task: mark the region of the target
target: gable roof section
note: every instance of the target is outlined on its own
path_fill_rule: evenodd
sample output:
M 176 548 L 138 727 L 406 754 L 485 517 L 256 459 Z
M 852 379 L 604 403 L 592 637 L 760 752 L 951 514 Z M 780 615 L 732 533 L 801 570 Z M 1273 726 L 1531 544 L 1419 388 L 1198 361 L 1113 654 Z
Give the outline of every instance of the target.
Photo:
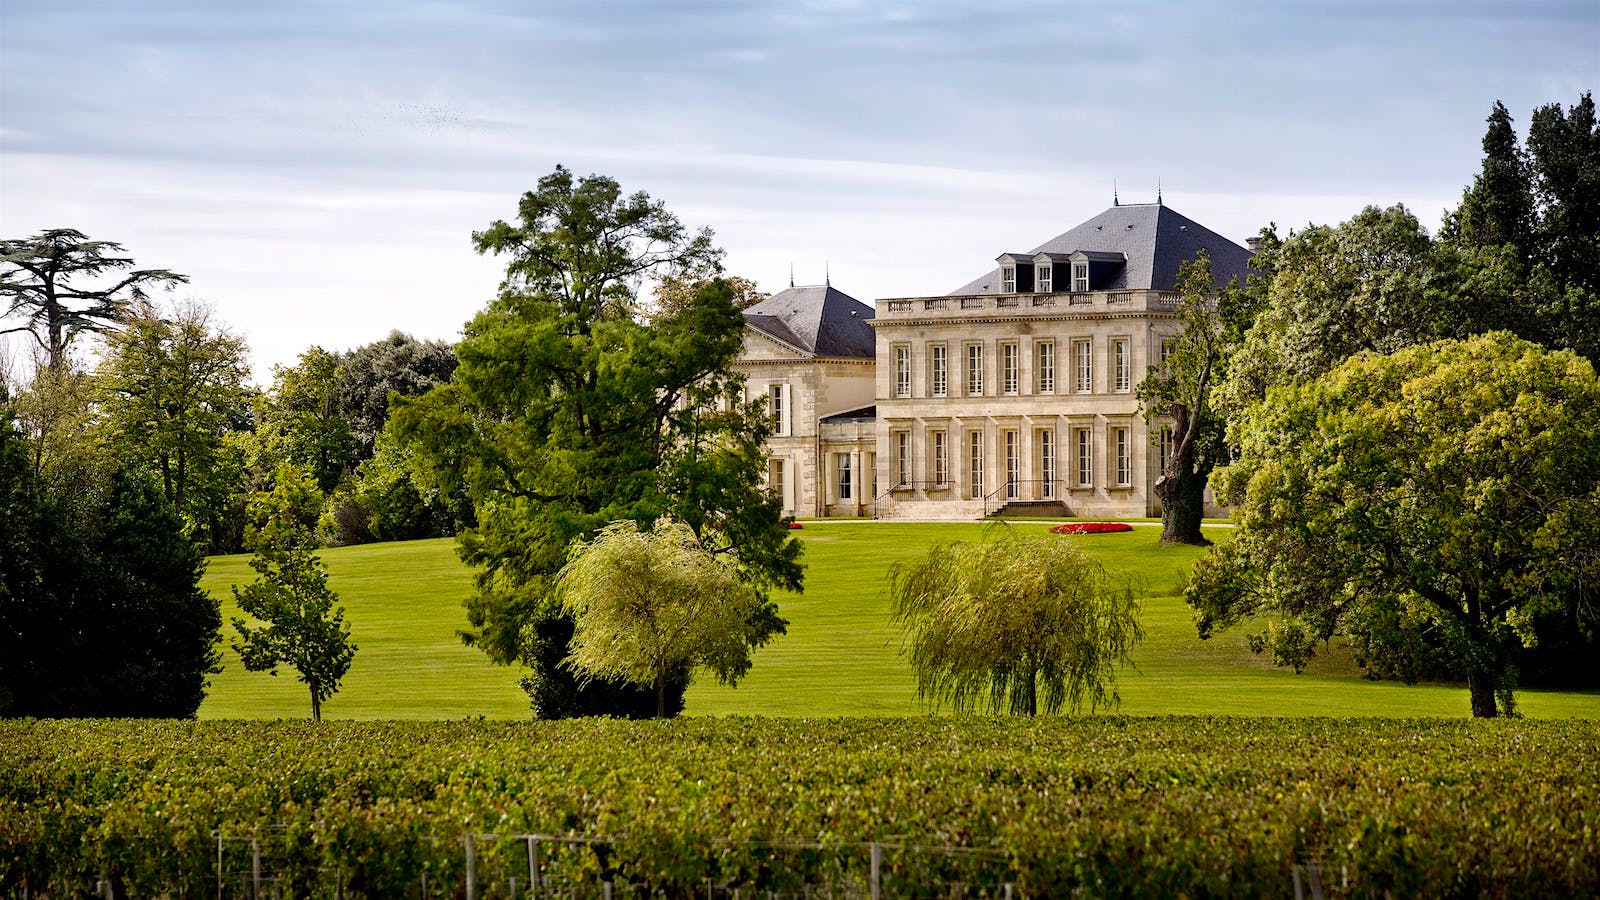
M 1030 254 L 1120 253 L 1127 259 L 1120 275 L 1109 288 L 1175 290 L 1178 266 L 1203 248 L 1211 258 L 1215 282 L 1219 289 L 1236 275 L 1242 282 L 1249 270 L 1250 251 L 1161 204 L 1117 205 L 1035 248 Z M 999 293 L 998 267 L 951 292 L 950 296 Z
M 875 354 L 875 334 L 867 322 L 874 317 L 874 308 L 828 285 L 789 288 L 745 310 L 745 321 L 749 327 L 810 354 L 821 357 L 873 358 Z

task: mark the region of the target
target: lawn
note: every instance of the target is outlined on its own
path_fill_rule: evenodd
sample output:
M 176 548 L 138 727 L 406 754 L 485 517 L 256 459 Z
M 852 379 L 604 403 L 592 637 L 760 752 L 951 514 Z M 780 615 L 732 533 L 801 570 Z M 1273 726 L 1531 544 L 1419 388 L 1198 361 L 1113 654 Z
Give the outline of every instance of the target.
M 705 681 L 691 688 L 686 707 L 690 715 L 917 715 L 929 709 L 915 696 L 915 682 L 900 655 L 901 637 L 889 621 L 884 577 L 892 562 L 920 553 L 935 541 L 979 538 L 985 526 L 973 523 L 917 524 L 849 520 L 805 523 L 806 591 L 778 598 L 789 632 L 758 652 L 750 675 L 735 689 Z M 329 718 L 388 719 L 504 718 L 529 715 L 517 669 L 491 666 L 478 650 L 462 646 L 455 632 L 466 624 L 460 601 L 471 592 L 470 573 L 458 562 L 451 539 L 333 549 L 326 552 L 333 588 L 340 594 L 359 651 L 341 692 L 323 706 Z M 1171 714 L 1465 716 L 1469 708 L 1465 688 L 1449 685 L 1407 685 L 1362 679 L 1347 656 L 1335 653 L 1302 675 L 1277 669 L 1247 651 L 1243 628 L 1204 642 L 1196 637 L 1189 610 L 1175 594 L 1183 572 L 1201 550 L 1159 547 L 1156 528 L 1140 526 L 1130 532 L 1076 538 L 1110 569 L 1134 577 L 1144 593 L 1145 640 L 1135 649 L 1136 669 L 1122 672 L 1120 712 L 1135 715 Z M 310 709 L 304 689 L 287 670 L 274 677 L 244 671 L 230 648 L 200 715 L 207 718 L 304 716 Z M 1600 717 L 1600 693 L 1523 692 L 1518 695 L 1524 713 L 1533 717 Z M 213 558 L 202 585 L 222 599 L 225 619 L 237 615 L 228 586 L 252 578 L 244 555 Z M 1028 523 L 1013 527 L 1044 530 L 1048 524 Z

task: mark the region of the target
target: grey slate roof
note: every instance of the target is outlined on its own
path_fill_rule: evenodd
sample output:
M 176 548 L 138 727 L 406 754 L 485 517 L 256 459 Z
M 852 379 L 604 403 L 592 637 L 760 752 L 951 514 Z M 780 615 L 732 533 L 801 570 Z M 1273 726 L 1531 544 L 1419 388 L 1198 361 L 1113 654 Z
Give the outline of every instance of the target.
M 830 286 L 791 287 L 745 310 L 744 314 L 747 325 L 812 355 L 823 357 L 873 358 L 875 354 L 875 334 L 867 321 L 874 317 L 874 308 Z
M 1179 265 L 1203 249 L 1210 255 L 1216 284 L 1220 288 L 1236 275 L 1242 283 L 1249 269 L 1250 251 L 1161 204 L 1133 204 L 1112 207 L 1087 221 L 1035 248 L 1031 253 L 1070 253 L 1080 250 L 1124 254 L 1127 260 L 1115 282 L 1106 288 L 1136 290 L 1141 289 L 1174 290 Z M 999 293 L 999 269 L 994 270 L 950 292 L 950 296 Z
M 820 421 L 823 424 L 846 424 L 876 421 L 876 406 L 875 405 L 838 413 L 823 417 Z

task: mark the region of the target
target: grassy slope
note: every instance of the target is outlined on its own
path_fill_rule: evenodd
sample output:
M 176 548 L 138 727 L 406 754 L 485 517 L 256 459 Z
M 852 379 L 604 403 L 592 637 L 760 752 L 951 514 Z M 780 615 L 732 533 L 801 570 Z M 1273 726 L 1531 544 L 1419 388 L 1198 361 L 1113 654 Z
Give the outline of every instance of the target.
M 806 524 L 807 589 L 802 596 L 779 598 L 790 632 L 758 652 L 752 672 L 735 690 L 706 681 L 690 690 L 689 714 L 886 715 L 923 713 L 911 674 L 899 656 L 900 634 L 889 624 L 884 574 L 893 561 L 923 552 L 933 541 L 978 538 L 983 526 L 972 524 L 896 524 L 852 521 Z M 342 691 L 323 707 L 326 716 L 340 718 L 405 718 L 514 717 L 528 714 L 515 670 L 490 666 L 479 651 L 461 646 L 454 631 L 465 623 L 460 601 L 471 592 L 470 576 L 457 560 L 450 540 L 333 549 L 325 555 L 360 650 Z M 1155 528 L 1140 527 L 1128 533 L 1079 538 L 1111 569 L 1137 577 L 1149 595 L 1145 607 L 1146 640 L 1134 652 L 1138 668 L 1121 677 L 1122 713 L 1166 714 L 1465 716 L 1467 695 L 1460 687 L 1366 682 L 1347 659 L 1335 654 L 1301 675 L 1275 669 L 1245 650 L 1242 630 L 1205 642 L 1196 639 L 1188 608 L 1172 594 L 1182 571 L 1200 550 L 1158 547 Z M 205 717 L 305 716 L 310 704 L 290 671 L 273 678 L 243 671 L 231 649 L 201 713 Z M 1532 716 L 1600 716 L 1600 694 L 1522 692 L 1523 711 Z M 237 614 L 226 586 L 252 578 L 244 557 L 214 558 L 203 585 L 224 599 L 224 618 Z

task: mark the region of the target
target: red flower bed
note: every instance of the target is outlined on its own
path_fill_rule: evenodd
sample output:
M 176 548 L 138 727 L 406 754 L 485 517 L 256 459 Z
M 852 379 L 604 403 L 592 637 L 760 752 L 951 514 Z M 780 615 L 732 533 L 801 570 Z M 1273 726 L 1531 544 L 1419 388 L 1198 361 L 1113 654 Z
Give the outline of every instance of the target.
M 1068 523 L 1052 527 L 1050 531 L 1057 534 L 1095 534 L 1132 531 L 1132 526 L 1126 523 L 1114 522 L 1080 522 L 1076 523 Z
M 795 521 L 791 521 L 789 524 L 789 529 L 794 530 L 802 529 L 802 523 Z

